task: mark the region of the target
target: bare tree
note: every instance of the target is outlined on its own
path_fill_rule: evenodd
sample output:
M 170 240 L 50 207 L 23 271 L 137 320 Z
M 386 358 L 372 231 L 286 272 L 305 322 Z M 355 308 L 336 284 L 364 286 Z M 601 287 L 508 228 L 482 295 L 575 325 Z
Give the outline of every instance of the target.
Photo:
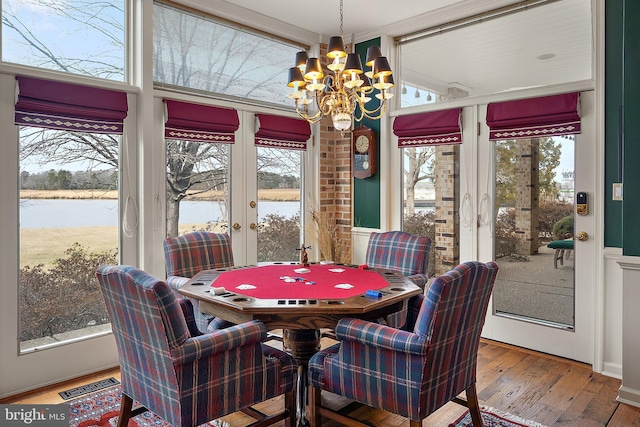
M 154 5 L 154 80 L 161 83 L 208 92 L 222 93 L 243 98 L 273 100 L 273 94 L 281 90 L 273 77 L 286 74 L 288 58 L 282 58 L 282 66 L 271 67 L 267 72 L 260 67 L 250 65 L 247 60 L 269 54 L 272 50 L 265 47 L 265 39 L 220 25 L 212 25 L 203 18 L 163 5 Z M 101 51 L 96 50 L 87 58 L 70 58 L 60 54 L 52 45 L 54 41 L 41 39 L 10 5 L 3 3 L 3 28 L 28 51 L 24 64 L 114 79 L 124 77 L 124 62 L 111 60 L 117 52 L 124 52 L 124 22 L 112 18 L 122 13 L 123 1 L 69 1 L 23 0 L 47 11 L 52 15 L 61 16 L 97 31 L 108 41 Z M 167 151 L 168 235 L 178 234 L 179 204 L 187 195 L 227 186 L 227 153 L 213 145 L 183 141 L 169 141 Z M 76 133 L 25 128 L 27 133 L 21 144 L 21 159 L 36 158 L 44 164 L 54 162 L 61 165 L 85 160 L 89 166 L 108 165 L 118 169 L 119 137 L 107 135 Z M 251 64 L 259 64 L 263 61 L 252 61 Z
M 434 179 L 433 166 L 435 158 L 435 150 L 431 147 L 421 148 L 411 147 L 409 148 L 404 148 L 404 153 L 407 161 L 404 172 L 405 178 L 405 189 L 406 193 L 405 200 L 405 214 L 411 214 L 415 213 L 415 188 L 418 183 L 427 179 Z M 426 169 L 422 167 L 426 165 Z

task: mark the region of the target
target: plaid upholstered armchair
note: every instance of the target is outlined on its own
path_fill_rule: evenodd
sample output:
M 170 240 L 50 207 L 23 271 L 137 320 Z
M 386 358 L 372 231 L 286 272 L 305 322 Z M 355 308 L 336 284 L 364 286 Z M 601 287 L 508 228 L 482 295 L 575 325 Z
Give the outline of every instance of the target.
M 191 278 L 203 270 L 230 267 L 234 265 L 234 259 L 229 235 L 225 233 L 214 233 L 202 231 L 196 231 L 177 236 L 168 238 L 163 242 L 167 277 L 166 281 L 175 292 Z M 222 320 L 200 313 L 197 300 L 191 300 L 194 308 L 196 323 L 201 331 L 206 331 L 211 322 L 211 329 L 216 329 L 230 325 Z
M 381 233 L 371 233 L 366 252 L 366 263 L 369 267 L 386 269 L 398 271 L 423 289 L 428 281 L 428 267 L 431 239 L 425 236 L 418 236 L 402 231 L 390 231 Z M 406 303 L 401 311 L 388 316 L 385 320 L 388 325 L 401 328 L 406 318 Z
M 126 426 L 130 417 L 148 409 L 174 426 L 197 426 L 230 413 L 245 409 L 247 414 L 260 414 L 249 407 L 257 403 L 285 394 L 285 411 L 270 417 L 264 426 L 283 420 L 289 427 L 294 409 L 293 386 L 297 367 L 295 361 L 285 353 L 263 344 L 268 332 L 260 321 L 252 321 L 202 335 L 195 326 L 191 302 L 184 298 L 177 299 L 174 293 L 165 282 L 131 266 L 103 266 L 98 267 L 97 275 L 106 304 L 118 348 L 122 383 L 122 400 L 119 425 Z M 143 405 L 142 411 L 132 411 L 133 399 Z
M 368 244 L 366 254 L 366 264 L 370 267 L 388 269 L 398 271 L 411 280 L 417 285 L 424 288 L 428 280 L 428 266 L 431 241 L 430 237 L 420 236 L 416 236 L 407 232 L 401 231 L 390 231 L 381 233 L 371 233 Z
M 497 264 L 473 261 L 462 264 L 445 274 L 436 278 L 424 294 L 410 299 L 407 323 L 404 330 L 362 320 L 346 318 L 339 321 L 335 330 L 339 343 L 316 353 L 309 362 L 309 376 L 311 387 L 311 425 L 320 426 L 321 415 L 338 420 L 342 419 L 334 412 L 321 406 L 320 393 L 324 390 L 409 418 L 411 427 L 421 426 L 421 420 L 448 402 L 453 401 L 469 407 L 475 427 L 482 426 L 476 390 L 476 365 L 480 336 L 498 268 Z M 466 400 L 457 396 L 462 392 L 466 392 Z

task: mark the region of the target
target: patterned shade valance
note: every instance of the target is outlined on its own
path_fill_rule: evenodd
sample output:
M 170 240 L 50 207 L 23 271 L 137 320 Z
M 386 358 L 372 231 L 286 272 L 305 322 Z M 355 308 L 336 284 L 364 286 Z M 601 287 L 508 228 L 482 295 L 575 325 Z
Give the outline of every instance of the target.
M 310 123 L 305 120 L 264 114 L 256 114 L 256 123 L 255 144 L 259 146 L 300 150 L 306 150 L 307 141 L 311 135 Z
M 127 115 L 128 108 L 126 93 L 122 92 L 62 82 L 58 82 L 22 76 L 17 76 L 17 98 L 15 106 L 15 123 L 19 125 L 32 126 L 62 130 L 110 134 L 119 134 L 123 132 L 123 122 Z
M 224 143 L 235 143 L 235 132 L 239 127 L 239 118 L 236 110 L 232 109 L 165 99 L 166 109 L 165 138 L 201 142 Z
M 395 117 L 393 125 L 393 132 L 398 138 L 398 144 L 399 148 L 451 144 L 458 144 L 462 142 L 461 116 L 461 108 L 446 110 L 421 113 Z
M 580 133 L 579 96 L 578 92 L 534 98 L 495 103 L 489 103 L 487 110 L 487 124 L 490 129 L 490 140 L 536 138 Z

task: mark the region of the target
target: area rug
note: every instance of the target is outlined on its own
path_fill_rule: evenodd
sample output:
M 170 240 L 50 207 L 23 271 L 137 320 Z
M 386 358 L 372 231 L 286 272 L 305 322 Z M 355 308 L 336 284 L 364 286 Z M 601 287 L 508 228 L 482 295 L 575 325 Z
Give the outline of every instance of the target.
M 89 394 L 74 400 L 68 402 L 70 415 L 69 420 L 70 427 L 105 427 L 116 426 L 119 414 L 121 396 L 120 387 L 116 386 Z M 132 418 L 129 422 L 128 427 L 171 427 L 171 425 L 161 418 L 149 411 Z M 228 423 L 219 420 L 215 420 L 203 425 L 210 427 L 231 427 Z M 134 400 L 134 409 L 137 404 Z
M 483 407 L 481 413 L 484 427 L 545 427 L 544 425 L 536 422 L 523 419 L 514 415 L 491 408 Z M 453 423 L 448 425 L 450 427 L 471 427 L 473 426 L 470 413 L 468 411 Z

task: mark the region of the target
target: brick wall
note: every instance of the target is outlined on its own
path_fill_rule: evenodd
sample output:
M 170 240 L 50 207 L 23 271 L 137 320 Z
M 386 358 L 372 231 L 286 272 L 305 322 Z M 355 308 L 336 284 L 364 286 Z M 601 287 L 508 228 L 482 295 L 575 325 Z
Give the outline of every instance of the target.
M 538 254 L 539 202 L 539 181 L 538 177 L 539 161 L 539 145 L 537 139 L 518 140 L 516 146 L 516 163 L 515 167 L 516 183 L 516 203 L 515 233 L 518 240 L 517 245 L 517 253 L 524 255 Z
M 459 173 L 459 145 L 445 145 L 436 147 L 435 181 L 436 207 L 435 240 L 432 244 L 432 248 L 435 252 L 435 274 L 440 276 L 459 264 L 459 218 L 457 214 L 460 201 L 458 181 Z
M 324 117 L 320 123 L 320 132 L 319 187 L 319 199 L 318 208 L 322 216 L 331 218 L 335 222 L 336 250 L 336 258 L 332 261 L 351 263 L 352 193 L 350 134 L 343 137 L 341 133 L 334 129 L 330 117 Z M 326 66 L 330 62 L 326 56 L 327 44 L 321 44 L 321 60 L 325 73 L 329 72 Z M 347 51 L 351 46 L 346 46 Z

